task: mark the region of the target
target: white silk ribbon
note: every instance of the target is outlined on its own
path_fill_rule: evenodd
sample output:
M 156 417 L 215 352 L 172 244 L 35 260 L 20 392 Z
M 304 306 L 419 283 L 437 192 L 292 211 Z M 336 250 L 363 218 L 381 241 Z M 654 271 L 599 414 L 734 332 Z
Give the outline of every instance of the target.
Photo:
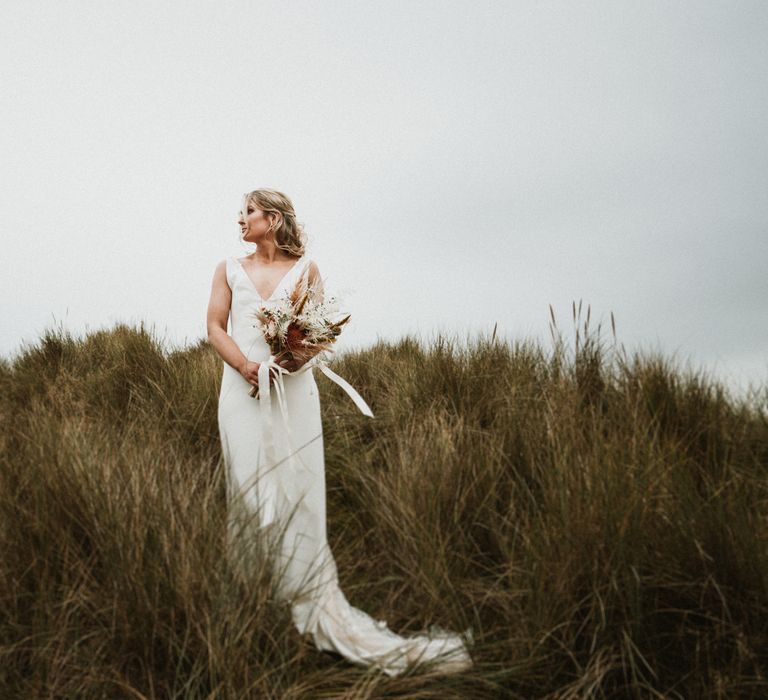
M 344 379 L 327 367 L 327 360 L 315 358 L 307 362 L 294 372 L 290 372 L 277 363 L 274 355 L 270 355 L 269 359 L 260 363 L 258 371 L 259 400 L 262 435 L 262 441 L 268 469 L 277 468 L 277 454 L 275 449 L 271 405 L 270 371 L 275 371 L 274 387 L 285 430 L 288 453 L 286 468 L 294 473 L 289 475 L 284 479 L 277 479 L 278 483 L 297 485 L 300 480 L 294 461 L 299 455 L 294 449 L 290 425 L 290 419 L 283 375 L 296 376 L 317 366 L 327 377 L 339 385 L 349 396 L 363 414 L 373 419 L 374 415 L 369 406 L 356 390 Z M 272 521 L 275 511 L 270 511 L 266 518 L 265 525 Z M 288 496 L 283 488 L 284 495 Z

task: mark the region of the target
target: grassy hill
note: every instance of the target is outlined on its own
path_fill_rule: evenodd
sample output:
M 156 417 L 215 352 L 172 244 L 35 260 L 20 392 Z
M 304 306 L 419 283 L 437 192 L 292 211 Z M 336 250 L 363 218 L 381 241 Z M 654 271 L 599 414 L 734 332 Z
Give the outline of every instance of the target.
M 238 538 L 238 556 L 225 557 L 226 512 L 216 404 L 222 361 L 207 342 L 168 352 L 146 329 L 121 325 L 77 339 L 50 330 L 18 357 L 0 362 L 0 698 L 537 698 L 768 697 L 768 389 L 738 402 L 722 386 L 655 355 L 628 357 L 597 339 L 585 324 L 572 351 L 559 338 L 549 352 L 534 344 L 479 337 L 464 345 L 440 335 L 428 344 L 409 337 L 336 356 L 330 366 L 360 391 L 377 417 L 365 418 L 343 392 L 319 373 L 326 456 L 329 537 L 348 599 L 402 634 L 423 630 L 433 623 L 452 629 L 474 628 L 473 671 L 453 677 L 421 675 L 392 679 L 318 651 L 294 630 L 288 610 L 276 603 L 268 552 L 253 535 Z

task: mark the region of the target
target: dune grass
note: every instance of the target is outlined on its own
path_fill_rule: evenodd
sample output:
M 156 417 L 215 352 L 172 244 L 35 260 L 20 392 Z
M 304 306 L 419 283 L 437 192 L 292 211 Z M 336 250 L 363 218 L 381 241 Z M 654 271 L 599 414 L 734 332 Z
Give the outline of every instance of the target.
M 216 414 L 222 361 L 206 341 L 168 352 L 147 328 L 120 325 L 75 339 L 64 331 L 46 330 L 38 343 L 0 364 L 0 698 L 723 698 L 768 697 L 768 388 L 738 400 L 713 379 L 678 367 L 658 354 L 621 353 L 580 322 L 573 308 L 578 340 L 571 350 L 553 328 L 553 349 L 481 335 L 464 343 L 441 334 L 427 343 L 410 336 L 335 356 L 330 366 L 357 387 L 377 416 L 370 420 L 333 384 L 317 373 L 323 410 L 329 537 L 349 601 L 405 634 L 431 626 L 474 630 L 473 670 L 455 677 L 416 674 L 394 679 L 316 649 L 294 629 L 289 610 L 277 602 L 268 548 L 252 533 L 227 540 L 228 515 Z

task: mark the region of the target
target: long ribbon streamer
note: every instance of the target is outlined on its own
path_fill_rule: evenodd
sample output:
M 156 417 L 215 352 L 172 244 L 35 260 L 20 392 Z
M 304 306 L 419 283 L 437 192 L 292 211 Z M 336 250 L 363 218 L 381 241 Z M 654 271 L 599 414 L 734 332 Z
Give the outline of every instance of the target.
M 290 428 L 290 420 L 283 375 L 296 376 L 317 367 L 330 379 L 340 386 L 349 396 L 361 412 L 372 419 L 374 414 L 363 398 L 351 384 L 327 367 L 327 360 L 314 358 L 292 373 L 276 363 L 275 355 L 270 355 L 269 359 L 261 363 L 258 370 L 259 401 L 264 452 L 270 469 L 277 467 L 277 456 L 274 441 L 271 402 L 270 372 L 275 371 L 275 390 L 285 430 L 288 450 L 288 462 L 286 466 L 293 473 L 288 475 L 288 483 L 297 484 L 299 480 L 299 475 L 294 463 L 295 459 L 299 457 L 293 446 L 292 434 Z M 263 524 L 268 524 L 274 519 L 274 511 L 270 511 Z M 284 479 L 278 479 L 278 483 L 285 483 Z

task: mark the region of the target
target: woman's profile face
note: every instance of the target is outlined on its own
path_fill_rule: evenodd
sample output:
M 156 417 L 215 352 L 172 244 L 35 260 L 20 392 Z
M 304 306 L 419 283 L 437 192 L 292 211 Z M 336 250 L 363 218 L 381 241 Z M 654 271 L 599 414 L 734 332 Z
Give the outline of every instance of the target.
M 243 205 L 239 214 L 238 223 L 240 225 L 242 233 L 242 239 L 247 242 L 258 243 L 266 238 L 270 223 L 264 212 L 253 204 L 249 203 Z

